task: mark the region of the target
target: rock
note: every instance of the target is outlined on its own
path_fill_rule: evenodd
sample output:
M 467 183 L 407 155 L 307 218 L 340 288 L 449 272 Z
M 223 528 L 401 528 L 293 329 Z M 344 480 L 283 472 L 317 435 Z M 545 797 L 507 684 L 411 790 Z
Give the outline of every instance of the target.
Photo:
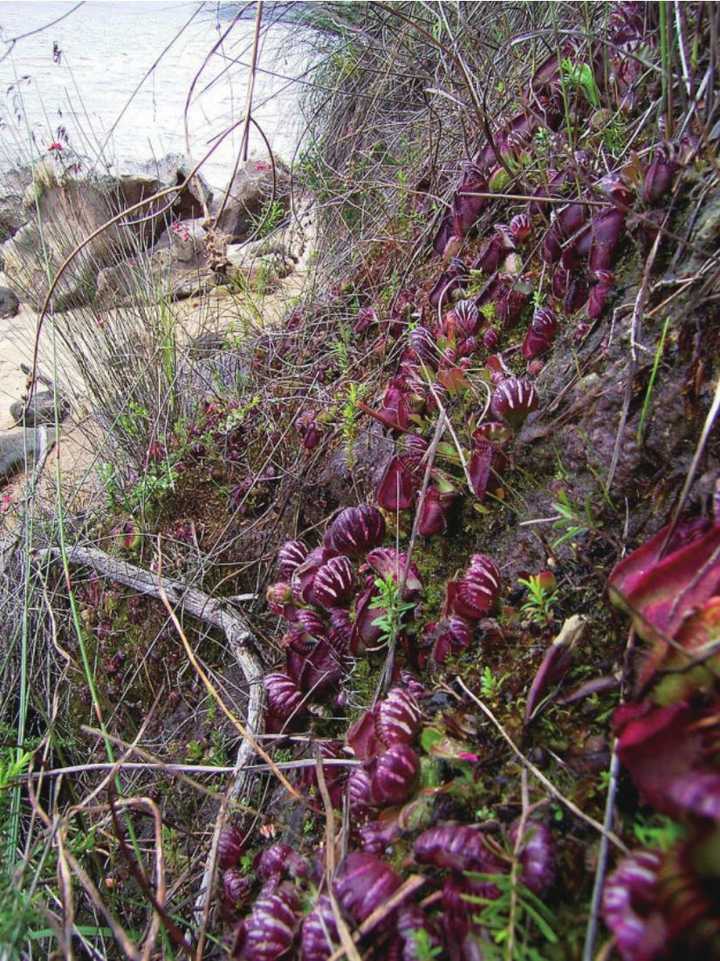
M 4 287 L 0 287 L 0 318 L 4 319 L 14 317 L 19 312 L 19 301 L 15 293 L 10 288 Z
M 55 423 L 55 398 L 52 391 L 40 391 L 34 393 L 26 411 L 26 402 L 22 400 L 14 402 L 10 407 L 10 415 L 16 423 L 21 423 L 27 427 L 36 427 L 40 425 Z M 69 412 L 69 404 L 58 395 L 57 400 L 59 420 L 63 420 Z
M 3 245 L 4 271 L 13 284 L 34 307 L 40 307 L 48 291 L 48 272 L 53 276 L 74 247 L 112 217 L 112 209 L 107 196 L 99 187 L 88 181 L 57 181 L 43 168 L 29 189 L 36 207 L 36 216 Z M 116 261 L 129 247 L 130 235 L 121 228 L 116 227 L 106 230 L 94 239 L 80 252 L 61 278 L 53 298 L 53 309 L 60 310 L 87 303 L 94 295 L 97 266 Z
M 2 173 L 2 195 L 0 195 L 0 244 L 11 238 L 28 219 L 28 214 L 24 207 L 23 200 L 26 189 L 32 181 L 32 168 L 24 167 Z
M 98 178 L 74 177 L 48 159 L 34 166 L 31 185 L 25 189 L 24 200 L 27 221 L 3 245 L 4 270 L 13 284 L 34 307 L 40 307 L 47 292 L 47 275 L 54 274 L 76 245 L 112 217 L 160 190 L 181 184 L 189 172 L 189 166 L 183 157 L 175 155 L 156 162 L 121 168 L 117 173 Z M 99 234 L 78 254 L 61 279 L 53 299 L 52 309 L 60 310 L 90 302 L 95 294 L 98 271 L 116 264 L 129 255 L 137 255 L 155 240 L 162 230 L 177 219 L 187 220 L 204 216 L 201 195 L 211 198 L 211 193 L 199 176 L 194 178 L 191 185 L 175 195 L 168 195 Z M 192 231 L 199 236 L 202 229 L 199 225 Z
M 230 242 L 242 240 L 251 232 L 265 206 L 272 198 L 273 179 L 272 166 L 265 161 L 249 160 L 239 166 L 230 188 L 228 198 L 218 222 L 218 227 L 228 238 Z M 276 200 L 287 211 L 289 190 L 289 176 L 285 168 L 276 165 Z M 211 215 L 215 215 L 223 201 L 221 197 L 211 210 Z
M 175 260 L 181 263 L 197 262 L 202 258 L 205 252 L 205 241 L 207 234 L 200 219 L 183 221 L 175 221 L 161 237 L 158 246 L 170 246 Z
M 232 282 L 248 281 L 253 282 L 261 280 L 265 282 L 284 278 L 293 271 L 295 264 L 281 249 L 271 249 L 265 241 L 259 241 L 246 244 L 235 244 L 227 246 L 225 255 L 228 263 L 227 274 L 228 279 Z
M 97 276 L 97 299 L 100 304 L 109 306 L 131 300 L 142 290 L 142 296 L 155 301 L 164 299 L 177 300 L 207 292 L 218 284 L 216 277 L 202 261 L 188 264 L 177 261 L 171 247 L 162 247 L 147 255 L 137 258 L 132 258 L 118 265 L 104 268 Z
M 115 176 L 110 176 L 104 181 L 114 200 L 114 205 L 119 212 L 164 189 L 184 182 L 191 170 L 188 160 L 183 155 L 173 154 L 155 161 L 140 163 L 125 164 L 119 167 Z M 147 207 L 144 211 L 131 216 L 144 247 L 150 243 L 174 220 L 188 220 L 204 217 L 203 199 L 209 206 L 212 200 L 212 192 L 200 174 L 196 174 L 187 188 L 174 198 L 166 197 Z
M 37 454 L 42 450 L 45 443 L 50 444 L 54 443 L 55 431 L 51 429 L 31 429 L 20 428 L 0 433 L 0 480 L 5 479 L 14 473 L 25 468 L 26 464 L 26 456 L 28 463 L 32 462 Z

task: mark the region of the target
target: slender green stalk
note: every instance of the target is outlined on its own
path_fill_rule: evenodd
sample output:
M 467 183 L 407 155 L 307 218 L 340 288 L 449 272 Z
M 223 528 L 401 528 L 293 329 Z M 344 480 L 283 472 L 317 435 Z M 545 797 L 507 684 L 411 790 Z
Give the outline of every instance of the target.
M 659 367 L 663 354 L 666 337 L 670 322 L 670 316 L 668 316 L 665 321 L 655 353 L 653 365 L 646 390 L 640 417 L 637 434 L 637 440 L 640 445 L 643 439 L 645 426 L 650 406 L 651 399 Z

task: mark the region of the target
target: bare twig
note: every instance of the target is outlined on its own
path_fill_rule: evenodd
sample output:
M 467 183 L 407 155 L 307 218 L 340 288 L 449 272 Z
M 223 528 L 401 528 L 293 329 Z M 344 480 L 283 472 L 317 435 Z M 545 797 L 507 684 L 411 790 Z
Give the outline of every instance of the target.
M 479 698 L 468 689 L 461 678 L 457 677 L 456 682 L 459 686 L 483 712 L 492 723 L 510 747 L 513 752 L 534 777 L 543 784 L 548 791 L 577 817 L 592 827 L 602 835 L 607 837 L 617 848 L 626 853 L 628 849 L 621 839 L 611 831 L 606 831 L 603 825 L 595 819 L 585 813 L 559 791 L 555 786 L 519 749 L 492 712 Z

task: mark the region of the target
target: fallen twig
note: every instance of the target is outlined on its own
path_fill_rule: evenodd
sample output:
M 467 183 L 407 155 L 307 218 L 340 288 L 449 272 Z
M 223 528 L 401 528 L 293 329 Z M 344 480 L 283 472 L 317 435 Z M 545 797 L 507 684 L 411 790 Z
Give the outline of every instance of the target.
M 584 812 L 560 792 L 558 788 L 522 753 L 504 729 L 490 709 L 474 694 L 469 690 L 460 677 L 456 677 L 456 682 L 459 686 L 483 712 L 490 720 L 518 758 L 533 776 L 545 786 L 548 791 L 577 817 L 591 826 L 602 835 L 607 837 L 612 843 L 624 853 L 628 852 L 626 845 L 614 832 L 607 831 L 602 824 Z

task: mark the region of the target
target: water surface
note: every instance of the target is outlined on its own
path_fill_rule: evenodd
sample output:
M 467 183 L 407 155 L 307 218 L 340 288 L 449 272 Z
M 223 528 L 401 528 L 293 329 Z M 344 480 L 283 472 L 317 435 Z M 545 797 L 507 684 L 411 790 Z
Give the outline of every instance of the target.
M 184 119 L 185 102 L 194 77 L 201 70 L 189 112 L 190 150 L 194 160 L 200 159 L 223 130 L 244 116 L 249 62 L 254 26 L 253 20 L 239 20 L 216 52 L 207 57 L 232 20 L 217 3 L 155 2 L 86 2 L 73 12 L 73 2 L 0 2 L 0 118 L 3 125 L 0 149 L 0 168 L 43 155 L 54 141 L 70 144 L 88 166 L 105 167 L 186 150 Z M 295 97 L 286 80 L 261 72 L 256 79 L 254 114 L 277 153 L 288 158 L 294 149 L 299 127 Z M 259 65 L 283 76 L 295 76 L 303 70 L 303 58 L 292 45 L 293 27 L 277 23 L 268 30 L 262 42 Z M 213 186 L 220 186 L 238 151 L 240 135 L 237 131 L 226 139 L 204 169 Z M 256 130 L 251 133 L 251 155 L 262 156 L 266 150 Z M 45 30 L 21 37 L 65 15 L 70 14 Z M 265 23 L 273 19 L 272 3 L 265 5 Z

